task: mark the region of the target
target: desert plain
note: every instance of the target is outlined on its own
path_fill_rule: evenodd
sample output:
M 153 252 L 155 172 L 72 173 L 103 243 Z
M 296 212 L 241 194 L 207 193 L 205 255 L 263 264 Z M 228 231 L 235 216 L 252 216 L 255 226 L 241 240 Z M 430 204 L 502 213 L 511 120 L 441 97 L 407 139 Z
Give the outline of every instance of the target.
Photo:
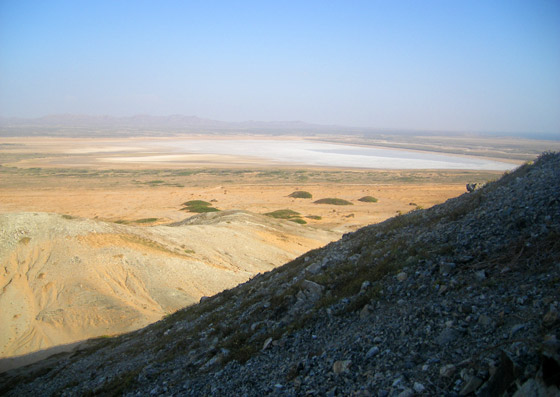
M 205 153 L 178 154 L 167 151 L 165 147 L 154 147 L 148 138 L 93 139 L 89 138 L 2 138 L 0 157 L 0 213 L 23 211 L 51 212 L 115 222 L 130 222 L 151 219 L 146 225 L 182 220 L 190 214 L 181 210 L 183 201 L 196 200 L 208 201 L 221 210 L 245 210 L 262 214 L 281 209 L 290 209 L 301 214 L 307 223 L 315 227 L 343 233 L 418 208 L 426 208 L 465 192 L 465 183 L 489 181 L 498 177 L 504 172 L 495 170 L 397 169 L 372 169 L 356 167 L 334 167 L 284 163 L 263 157 Z M 346 206 L 317 204 L 313 202 L 323 198 L 340 198 L 353 203 Z M 310 192 L 312 199 L 301 199 L 290 197 L 291 193 L 299 190 Z M 248 137 L 213 137 L 212 140 L 233 139 L 243 142 Z M 358 200 L 365 196 L 375 197 L 378 201 L 374 203 L 366 203 Z M 258 137 L 264 147 L 270 139 Z M 522 162 L 518 160 L 511 160 L 511 168 Z M 290 142 L 298 138 L 286 137 Z M 182 138 L 187 142 L 194 138 Z
M 90 338 L 121 333 L 142 327 L 184 306 L 245 281 L 257 274 L 281 265 L 306 252 L 340 238 L 343 234 L 406 212 L 429 207 L 466 192 L 466 183 L 483 183 L 495 179 L 522 162 L 523 154 L 509 158 L 484 150 L 484 156 L 471 157 L 498 164 L 497 169 L 427 169 L 370 168 L 356 164 L 346 167 L 281 160 L 265 153 L 274 141 L 301 142 L 299 137 L 212 136 L 214 142 L 242 144 L 250 141 L 255 149 L 262 144 L 263 152 L 177 151 L 173 147 L 200 141 L 200 137 L 132 138 L 5 137 L 0 140 L 0 358 L 0 370 L 15 367 L 42 357 L 39 351 L 64 346 Z M 184 203 L 204 200 L 205 206 L 219 211 L 198 213 Z M 326 198 L 344 199 L 347 205 L 315 203 Z M 459 161 L 470 161 L 467 154 L 454 152 Z M 292 197 L 296 191 L 307 191 L 309 198 Z M 269 216 L 276 211 L 282 211 L 279 217 Z M 359 150 L 367 145 L 361 143 L 354 146 Z

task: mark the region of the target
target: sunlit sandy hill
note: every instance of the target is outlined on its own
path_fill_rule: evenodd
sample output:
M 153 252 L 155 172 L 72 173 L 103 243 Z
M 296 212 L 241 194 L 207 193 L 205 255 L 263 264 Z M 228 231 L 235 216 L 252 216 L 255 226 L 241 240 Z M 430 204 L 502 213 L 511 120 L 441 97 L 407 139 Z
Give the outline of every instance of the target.
M 323 245 L 336 238 L 337 234 L 241 211 L 197 215 L 185 223 L 166 226 L 138 227 L 46 213 L 15 213 L 0 215 L 0 321 L 2 328 L 0 335 L 0 357 L 15 356 L 100 335 L 111 335 L 139 328 L 185 306 L 199 301 L 202 296 L 211 295 L 245 281 L 257 273 L 267 271 L 309 250 Z

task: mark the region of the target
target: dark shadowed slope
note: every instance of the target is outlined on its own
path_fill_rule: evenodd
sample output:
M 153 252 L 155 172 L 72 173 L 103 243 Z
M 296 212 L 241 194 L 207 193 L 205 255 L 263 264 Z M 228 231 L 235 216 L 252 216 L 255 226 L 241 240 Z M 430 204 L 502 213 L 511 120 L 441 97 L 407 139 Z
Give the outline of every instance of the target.
M 428 210 L 416 211 L 352 233 L 322 249 L 312 251 L 286 265 L 179 312 L 147 328 L 116 338 L 91 341 L 88 347 L 74 354 L 55 357 L 27 368 L 1 375 L 2 391 L 8 395 L 148 395 L 324 395 L 467 395 L 476 391 L 480 395 L 511 395 L 519 388 L 558 393 L 558 362 L 560 267 L 560 154 L 547 154 L 531 165 L 526 165 L 496 182 Z

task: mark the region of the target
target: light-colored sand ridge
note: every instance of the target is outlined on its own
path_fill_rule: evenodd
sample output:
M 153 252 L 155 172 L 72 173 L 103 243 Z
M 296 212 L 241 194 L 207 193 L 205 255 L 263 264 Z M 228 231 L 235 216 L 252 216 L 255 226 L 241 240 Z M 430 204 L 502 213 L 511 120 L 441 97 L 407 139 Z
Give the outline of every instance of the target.
M 0 357 L 15 356 L 100 335 L 111 335 L 139 328 L 159 319 L 164 315 L 199 300 L 202 296 L 211 295 L 245 281 L 257 273 L 269 270 L 288 261 L 298 255 L 338 238 L 337 234 L 245 212 L 232 211 L 201 216 L 189 225 L 173 226 L 136 227 L 45 213 L 20 213 L 0 215 Z

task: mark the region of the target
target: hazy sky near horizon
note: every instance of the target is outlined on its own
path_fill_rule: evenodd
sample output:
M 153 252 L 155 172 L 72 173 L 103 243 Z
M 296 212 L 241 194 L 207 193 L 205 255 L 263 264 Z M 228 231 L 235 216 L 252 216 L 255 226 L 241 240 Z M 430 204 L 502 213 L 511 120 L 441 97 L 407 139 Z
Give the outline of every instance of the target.
M 299 120 L 314 123 L 396 129 L 560 134 L 560 0 L 436 1 L 432 0 L 358 1 L 129 1 L 125 0 L 59 1 L 0 0 L 0 116 L 34 117 L 63 113 L 126 116 L 137 114 L 165 115 L 182 114 L 227 121 L 261 120 L 266 121 Z

